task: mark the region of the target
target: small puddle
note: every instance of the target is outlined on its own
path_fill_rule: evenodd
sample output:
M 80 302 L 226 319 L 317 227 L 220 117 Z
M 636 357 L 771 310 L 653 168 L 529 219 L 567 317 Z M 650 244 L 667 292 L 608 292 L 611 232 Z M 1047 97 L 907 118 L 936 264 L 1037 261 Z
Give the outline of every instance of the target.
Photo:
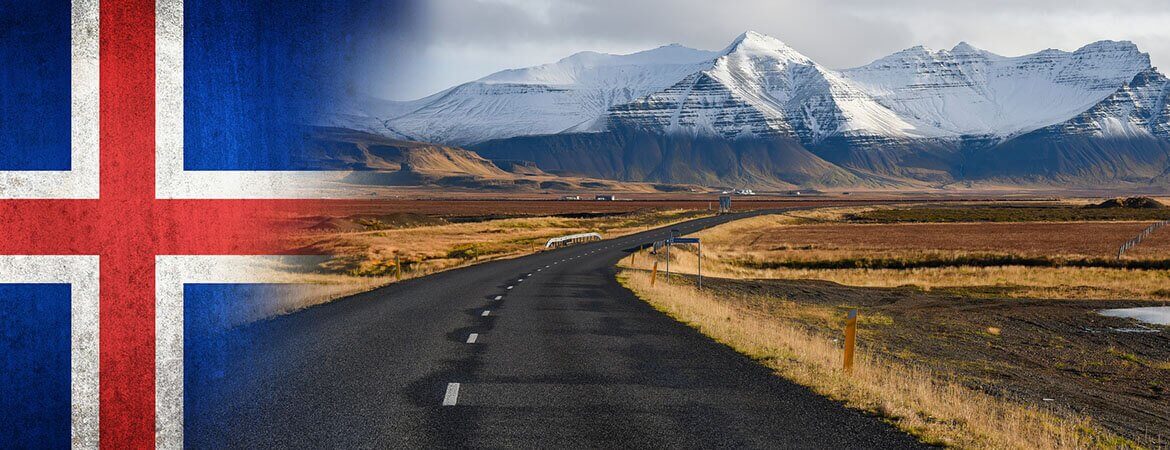
M 1098 312 L 1104 316 L 1130 318 L 1151 324 L 1166 325 L 1170 325 L 1170 306 L 1162 306 L 1158 307 L 1149 307 L 1127 308 L 1102 310 Z

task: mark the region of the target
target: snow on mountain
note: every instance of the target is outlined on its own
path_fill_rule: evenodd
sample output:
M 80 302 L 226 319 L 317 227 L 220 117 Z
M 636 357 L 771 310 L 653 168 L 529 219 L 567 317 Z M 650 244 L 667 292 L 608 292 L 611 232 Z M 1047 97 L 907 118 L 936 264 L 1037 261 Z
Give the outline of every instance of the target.
M 1071 52 L 1049 50 L 1018 57 L 1005 57 L 961 43 L 952 49 L 933 52 L 921 46 L 901 51 L 864 66 L 842 71 L 842 76 L 907 120 L 936 127 L 952 135 L 980 135 L 1011 136 L 1066 120 L 1093 106 L 1150 65 L 1150 58 L 1130 42 L 1100 41 Z
M 694 72 L 716 56 L 717 52 L 697 50 L 675 44 L 627 55 L 614 55 L 583 51 L 555 63 L 528 68 L 502 71 L 473 82 L 466 83 L 414 103 L 419 105 L 411 111 L 386 122 L 389 129 L 417 140 L 462 145 L 491 139 L 527 135 L 556 133 L 597 120 L 610 107 L 665 88 Z
M 729 137 L 780 135 L 794 137 L 814 143 L 827 136 L 838 134 L 871 134 L 902 137 L 925 137 L 939 134 L 938 130 L 908 123 L 888 108 L 879 104 L 836 72 L 826 69 L 775 38 L 748 31 L 739 37 L 714 60 L 711 67 L 690 76 L 666 90 L 613 108 L 610 114 L 610 122 L 616 125 L 633 126 L 653 131 Z
M 1066 135 L 1083 135 L 1107 138 L 1148 138 L 1153 137 L 1170 138 L 1170 79 L 1152 68 L 1140 73 L 1122 87 L 1088 110 L 1065 122 L 1045 128 L 1041 131 Z
M 827 69 L 773 37 L 748 31 L 721 51 L 711 52 L 672 45 L 627 55 L 582 52 L 551 64 L 499 72 L 414 102 L 383 105 L 377 119 L 395 137 L 465 146 L 493 139 L 571 132 L 597 132 L 626 126 L 658 133 L 729 137 L 786 136 L 812 146 L 830 138 L 860 138 L 869 142 L 978 138 L 994 142 L 1063 122 L 1093 107 L 1150 67 L 1150 58 L 1130 42 L 1101 41 L 1071 52 L 1052 49 L 1017 57 L 1005 57 L 962 43 L 949 50 L 932 51 L 921 46 L 903 50 L 860 67 L 843 70 Z

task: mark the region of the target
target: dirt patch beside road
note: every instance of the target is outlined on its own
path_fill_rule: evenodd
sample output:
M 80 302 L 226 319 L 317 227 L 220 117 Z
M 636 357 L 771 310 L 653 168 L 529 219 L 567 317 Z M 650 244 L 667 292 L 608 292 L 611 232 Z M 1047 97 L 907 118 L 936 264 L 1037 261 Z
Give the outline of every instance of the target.
M 925 366 L 935 371 L 954 374 L 964 385 L 1026 404 L 1068 410 L 1090 417 L 1101 426 L 1148 445 L 1170 444 L 1170 343 L 1170 327 L 1140 324 L 1131 320 L 1099 316 L 1096 311 L 1105 308 L 1149 306 L 1149 302 L 971 298 L 941 291 L 925 292 L 912 288 L 860 288 L 813 280 L 742 280 L 706 279 L 703 286 L 737 307 L 823 332 L 837 333 L 842 327 L 846 309 L 860 308 L 859 342 L 868 350 L 907 363 Z

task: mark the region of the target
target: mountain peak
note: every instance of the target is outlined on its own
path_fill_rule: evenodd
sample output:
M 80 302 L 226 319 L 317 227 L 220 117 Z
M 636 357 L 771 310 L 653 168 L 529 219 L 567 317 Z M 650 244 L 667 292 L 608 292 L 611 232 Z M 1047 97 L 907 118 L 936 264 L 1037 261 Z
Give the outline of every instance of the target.
M 1074 51 L 1073 54 L 1077 55 L 1094 54 L 1111 54 L 1117 57 L 1140 61 L 1144 61 L 1146 66 L 1150 65 L 1150 59 L 1149 54 L 1141 51 L 1135 43 L 1127 40 L 1116 41 L 1110 40 L 1101 40 L 1086 45 Z
M 747 30 L 739 35 L 734 41 L 737 42 L 747 40 L 776 40 L 776 39 L 766 34 L 754 31 L 755 30 Z
M 979 53 L 984 51 L 972 45 L 965 41 L 962 41 L 957 44 L 951 49 L 951 53 Z
M 894 53 L 886 57 L 887 58 L 896 59 L 908 57 L 922 58 L 926 58 L 930 59 L 935 57 L 936 52 L 932 49 L 923 45 L 917 45 Z
M 768 35 L 754 31 L 748 30 L 736 37 L 728 47 L 733 49 L 743 45 L 747 45 L 761 47 L 786 47 L 788 46 L 778 39 Z
M 1083 50 L 1103 50 L 1101 49 L 1131 51 L 1138 52 L 1139 50 L 1136 44 L 1128 40 L 1100 40 L 1088 44 L 1080 48 L 1078 51 Z
M 749 30 L 736 37 L 729 46 L 719 53 L 725 55 L 736 53 L 751 55 L 765 55 L 780 59 L 811 63 L 813 61 L 778 39 L 765 34 Z

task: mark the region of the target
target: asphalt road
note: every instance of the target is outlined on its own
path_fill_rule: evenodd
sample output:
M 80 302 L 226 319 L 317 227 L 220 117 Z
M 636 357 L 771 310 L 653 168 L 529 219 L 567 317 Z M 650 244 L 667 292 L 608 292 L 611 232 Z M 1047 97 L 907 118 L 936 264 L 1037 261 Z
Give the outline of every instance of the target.
M 186 388 L 185 440 L 188 447 L 489 447 L 716 447 L 896 448 L 922 445 L 878 419 L 845 408 L 781 378 L 747 358 L 652 309 L 615 282 L 613 264 L 631 248 L 666 236 L 666 228 L 654 231 L 450 271 L 408 281 L 236 330 L 222 336 L 226 363 L 206 382 L 189 382 Z M 675 225 L 685 233 L 734 218 L 725 216 Z

